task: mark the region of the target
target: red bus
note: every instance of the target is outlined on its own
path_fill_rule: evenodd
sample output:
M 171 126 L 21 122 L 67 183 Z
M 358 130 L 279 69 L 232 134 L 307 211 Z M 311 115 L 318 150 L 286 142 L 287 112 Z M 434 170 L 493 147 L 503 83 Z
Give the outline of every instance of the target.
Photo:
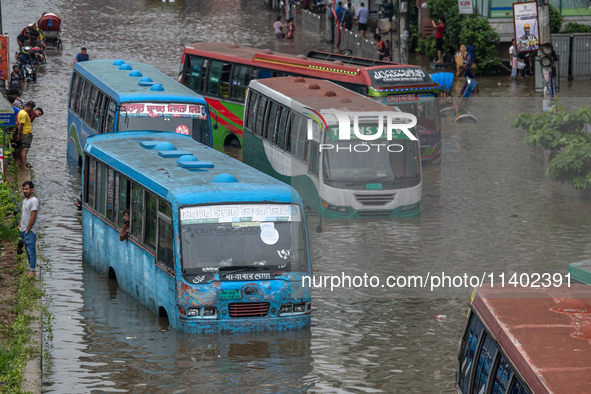
M 186 46 L 183 54 L 179 81 L 204 97 L 210 106 L 211 114 L 221 127 L 214 130 L 213 141 L 214 145 L 242 145 L 244 104 L 248 86 L 251 80 L 287 76 L 310 77 L 329 80 L 341 86 L 374 99 L 383 104 L 395 106 L 403 112 L 415 114 L 418 121 L 417 127 L 421 145 L 421 158 L 424 163 L 437 164 L 441 158 L 441 122 L 437 103 L 435 97 L 442 92 L 441 86 L 433 81 L 430 75 L 419 66 L 404 65 L 318 52 L 312 52 L 307 55 L 290 55 L 233 44 L 221 43 L 199 43 Z
M 456 371 L 456 394 L 576 394 L 591 393 L 591 289 L 586 285 L 563 284 L 556 288 L 552 282 L 546 288 L 541 281 L 538 288 L 509 288 L 495 284 L 494 288 L 482 287 L 475 291 L 460 347 Z

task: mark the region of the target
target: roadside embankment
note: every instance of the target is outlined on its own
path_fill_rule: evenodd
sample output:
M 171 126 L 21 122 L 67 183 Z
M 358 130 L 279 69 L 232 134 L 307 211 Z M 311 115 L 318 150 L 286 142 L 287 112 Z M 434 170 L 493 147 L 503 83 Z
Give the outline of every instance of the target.
M 29 267 L 25 250 L 21 253 L 17 252 L 19 237 L 17 226 L 20 215 L 20 207 L 23 197 L 21 184 L 30 179 L 31 172 L 17 171 L 13 162 L 6 171 L 5 182 L 0 185 L 0 214 L 4 219 L 0 224 L 0 243 L 1 247 L 0 266 L 0 393 L 20 393 L 24 392 L 41 393 L 42 319 L 42 307 L 41 300 L 43 293 L 38 270 L 36 278 L 28 275 Z

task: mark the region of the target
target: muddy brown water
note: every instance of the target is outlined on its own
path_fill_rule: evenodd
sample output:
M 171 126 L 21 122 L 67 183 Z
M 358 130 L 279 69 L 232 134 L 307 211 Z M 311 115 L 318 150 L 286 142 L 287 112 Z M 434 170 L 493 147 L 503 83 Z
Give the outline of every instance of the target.
M 239 393 L 454 393 L 455 357 L 472 289 L 464 288 L 437 292 L 382 288 L 313 289 L 312 329 L 285 333 L 193 336 L 179 333 L 81 261 L 81 221 L 73 203 L 81 188 L 78 168 L 66 162 L 67 92 L 73 61 L 81 46 L 87 47 L 91 58 L 119 58 L 152 64 L 172 77 L 177 75 L 183 46 L 197 41 L 225 41 L 290 53 L 305 53 L 311 49 L 332 50 L 322 39 L 303 33 L 300 19 L 296 23 L 296 40 L 275 40 L 271 26 L 276 14 L 266 9 L 261 1 L 226 0 L 175 1 L 139 0 L 55 1 L 31 0 L 3 4 L 4 30 L 10 34 L 13 53 L 19 30 L 40 17 L 41 12 L 54 12 L 63 19 L 63 51 L 49 51 L 47 64 L 39 67 L 38 83 L 27 83 L 23 95 L 45 109 L 45 116 L 35 121 L 34 140 L 30 155 L 35 172 L 36 191 L 42 204 L 40 215 L 45 255 L 52 269 L 43 276 L 50 299 L 45 301 L 54 318 L 53 339 L 49 348 L 50 364 L 44 363 L 43 391 L 49 393 L 97 393 L 101 392 L 164 393 L 226 392 Z M 503 119 L 508 112 L 538 110 L 542 103 L 533 92 L 533 79 L 512 83 L 507 76 L 480 78 L 481 93 L 472 106 L 479 123 L 445 124 L 443 134 L 443 159 L 441 165 L 423 168 L 423 211 L 421 217 L 395 220 L 326 221 L 323 234 L 310 233 L 315 273 L 325 275 L 378 275 L 383 281 L 389 275 L 409 275 L 442 272 L 454 274 L 566 272 L 568 263 L 589 257 L 591 246 L 588 240 L 591 200 L 579 192 L 548 180 L 542 167 L 531 159 L 529 148 L 522 143 L 523 133 L 513 129 Z M 588 102 L 589 82 L 563 83 L 564 105 L 574 106 Z M 437 322 L 435 315 L 447 315 L 446 321 Z

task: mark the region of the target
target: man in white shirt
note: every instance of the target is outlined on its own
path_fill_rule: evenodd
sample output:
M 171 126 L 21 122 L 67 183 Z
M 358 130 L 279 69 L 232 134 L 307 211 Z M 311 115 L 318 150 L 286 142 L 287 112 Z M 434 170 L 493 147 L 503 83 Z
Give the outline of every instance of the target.
M 21 220 L 18 225 L 18 229 L 26 250 L 30 268 L 29 275 L 34 277 L 36 274 L 36 244 L 38 227 L 37 224 L 37 213 L 39 205 L 38 199 L 34 195 L 34 184 L 30 181 L 23 182 L 23 193 L 25 197 L 22 205 L 21 214 Z
M 357 12 L 358 23 L 358 27 L 361 33 L 361 36 L 364 37 L 367 30 L 367 24 L 369 20 L 369 12 L 367 8 L 365 8 L 365 4 L 362 2 L 360 5 L 360 7 Z

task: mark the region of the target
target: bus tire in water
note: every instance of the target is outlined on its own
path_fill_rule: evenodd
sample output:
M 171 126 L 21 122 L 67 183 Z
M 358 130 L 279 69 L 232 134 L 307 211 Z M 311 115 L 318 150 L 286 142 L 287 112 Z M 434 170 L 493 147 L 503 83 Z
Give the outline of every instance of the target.
M 234 147 L 241 148 L 241 145 L 239 140 L 235 135 L 231 134 L 225 139 L 224 144 L 224 146 L 229 146 Z

